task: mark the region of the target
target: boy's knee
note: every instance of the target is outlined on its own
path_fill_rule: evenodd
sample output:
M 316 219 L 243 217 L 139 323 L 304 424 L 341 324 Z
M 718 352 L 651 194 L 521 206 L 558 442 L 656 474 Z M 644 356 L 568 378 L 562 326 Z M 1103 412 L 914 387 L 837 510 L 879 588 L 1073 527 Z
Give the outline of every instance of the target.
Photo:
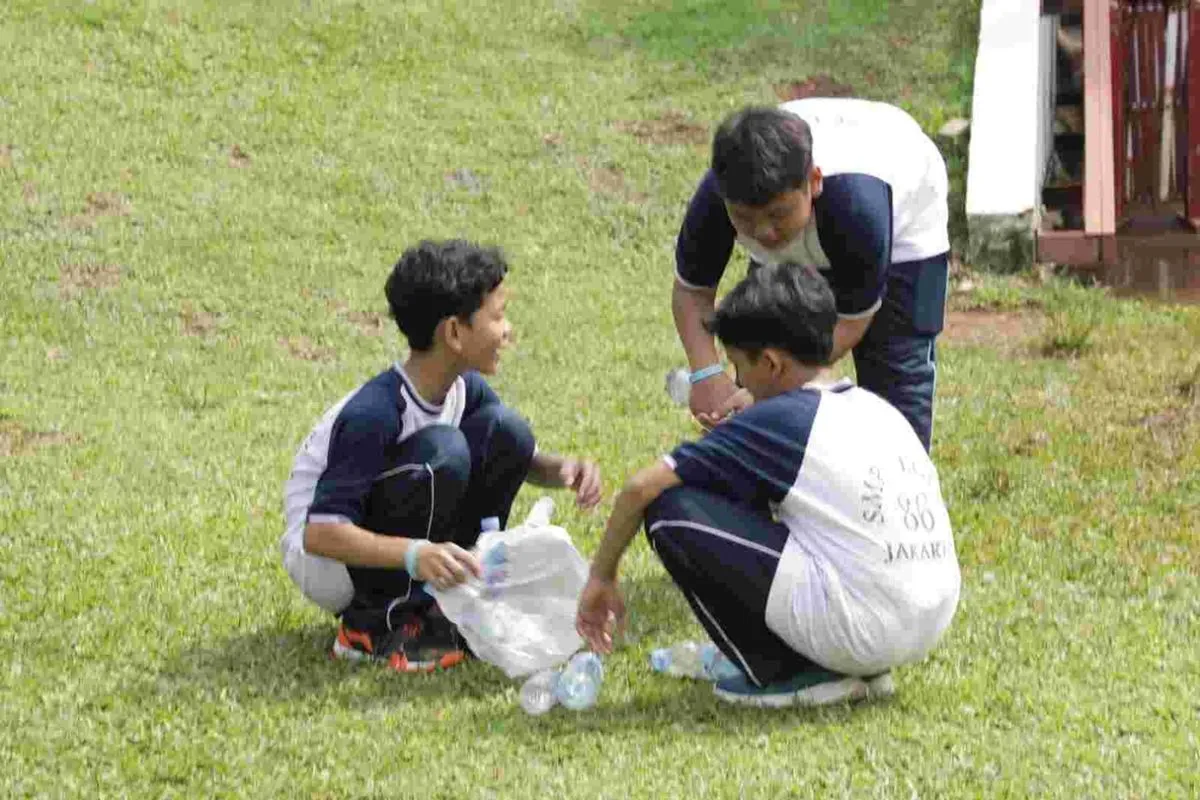
M 470 448 L 465 437 L 461 431 L 454 427 L 446 425 L 431 425 L 422 429 L 405 441 L 402 447 L 401 464 L 419 464 L 428 465 L 431 470 L 441 477 L 466 483 L 470 476 L 471 462 Z
M 647 535 L 652 537 L 656 534 L 651 533 L 651 529 L 655 523 L 666 520 L 690 519 L 695 508 L 695 496 L 698 490 L 687 486 L 676 486 L 662 492 L 647 508 L 645 512 L 645 519 Z
M 480 417 L 478 424 L 483 425 L 490 430 L 491 448 L 499 447 L 525 461 L 532 459 L 535 449 L 535 438 L 529 424 L 514 410 L 501 404 L 495 404 L 484 407 L 475 413 Z

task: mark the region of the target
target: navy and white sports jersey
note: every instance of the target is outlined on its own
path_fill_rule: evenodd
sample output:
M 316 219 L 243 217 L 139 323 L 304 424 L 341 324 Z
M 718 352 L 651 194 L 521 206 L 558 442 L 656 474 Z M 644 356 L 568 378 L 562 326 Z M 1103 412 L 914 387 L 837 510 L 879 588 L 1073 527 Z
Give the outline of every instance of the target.
M 941 494 L 936 470 L 910 425 L 893 407 L 869 391 L 853 387 L 840 390 L 797 389 L 756 403 L 714 428 L 701 440 L 680 446 L 665 459 L 685 485 L 711 491 L 742 503 L 785 524 L 790 533 L 772 584 L 766 611 L 767 625 L 793 648 L 840 672 L 863 674 L 920 658 L 931 649 L 953 616 L 959 595 L 960 576 L 949 519 Z
M 458 426 L 462 419 L 484 406 L 501 402 L 486 382 L 476 371 L 457 377 L 440 406 L 435 406 L 422 399 L 401 366 L 397 364 L 368 381 L 329 408 L 296 452 L 292 472 L 285 486 L 285 511 L 287 527 L 280 543 L 284 553 L 303 551 L 304 528 L 308 522 L 359 522 L 364 517 L 366 500 L 375 479 L 392 465 L 396 446 L 421 429 L 434 424 Z
M 739 237 L 729 219 L 711 170 L 704 176 L 689 205 L 676 245 L 676 277 L 685 286 L 714 288 L 719 282 L 737 240 L 757 263 L 792 261 L 820 268 L 833 290 L 839 315 L 849 318 L 868 316 L 877 310 L 884 295 L 890 264 L 922 260 L 948 251 L 948 185 L 944 162 L 936 146 L 906 112 L 888 104 L 854 99 L 814 98 L 784 103 L 781 108 L 804 119 L 812 130 L 813 162 L 824 176 L 822 193 L 813 200 L 813 214 L 805 230 L 782 248 L 770 252 L 745 237 Z

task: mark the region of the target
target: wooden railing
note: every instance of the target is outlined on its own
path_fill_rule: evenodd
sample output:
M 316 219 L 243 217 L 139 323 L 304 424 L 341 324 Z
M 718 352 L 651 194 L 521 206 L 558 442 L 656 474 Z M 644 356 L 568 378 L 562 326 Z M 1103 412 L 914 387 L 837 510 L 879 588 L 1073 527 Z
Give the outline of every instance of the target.
M 1082 229 L 1046 231 L 1039 233 L 1039 258 L 1062 263 L 1113 263 L 1117 256 L 1117 233 L 1138 229 L 1148 222 L 1161 229 L 1178 228 L 1180 220 L 1200 231 L 1200 0 L 1044 0 L 1044 11 L 1082 13 L 1083 41 L 1084 161 Z
M 1200 166 L 1198 104 L 1193 95 L 1200 89 L 1200 59 L 1196 58 L 1200 41 L 1200 0 L 1118 0 L 1110 8 L 1113 120 L 1116 167 L 1114 179 L 1116 213 L 1119 220 L 1171 220 L 1200 218 L 1200 179 L 1195 170 Z

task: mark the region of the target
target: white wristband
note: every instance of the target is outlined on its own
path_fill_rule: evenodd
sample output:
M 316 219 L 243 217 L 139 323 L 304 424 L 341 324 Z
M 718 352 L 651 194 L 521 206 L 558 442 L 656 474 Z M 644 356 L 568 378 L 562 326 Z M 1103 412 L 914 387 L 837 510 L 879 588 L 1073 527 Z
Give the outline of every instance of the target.
M 415 580 L 419 579 L 416 573 L 417 561 L 421 549 L 430 544 L 429 540 L 411 540 L 406 552 L 405 561 L 405 565 L 411 579 Z

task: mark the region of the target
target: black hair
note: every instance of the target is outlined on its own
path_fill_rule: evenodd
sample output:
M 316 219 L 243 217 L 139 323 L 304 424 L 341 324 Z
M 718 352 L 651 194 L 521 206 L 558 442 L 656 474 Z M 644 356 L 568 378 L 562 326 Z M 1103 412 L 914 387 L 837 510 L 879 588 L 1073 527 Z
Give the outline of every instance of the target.
M 705 328 L 724 344 L 745 351 L 755 360 L 764 348 L 778 348 L 787 352 L 803 365 L 826 366 L 832 353 L 834 328 L 838 319 L 833 294 L 826 280 L 812 267 L 791 263 L 764 265 L 753 270 L 723 298 L 715 312 L 705 323 Z
M 436 327 L 444 319 L 455 316 L 469 322 L 472 314 L 480 308 L 486 296 L 501 283 L 507 273 L 507 265 L 500 250 L 460 240 L 438 242 L 425 240 L 404 252 L 386 281 L 385 292 L 391 315 L 413 350 L 423 351 L 431 348 Z
M 712 143 L 711 168 L 715 176 L 719 194 L 728 202 L 752 206 L 764 206 L 781 193 L 806 187 L 812 164 L 812 136 L 809 124 L 796 115 L 771 107 L 748 107 L 730 115 L 719 126 Z

